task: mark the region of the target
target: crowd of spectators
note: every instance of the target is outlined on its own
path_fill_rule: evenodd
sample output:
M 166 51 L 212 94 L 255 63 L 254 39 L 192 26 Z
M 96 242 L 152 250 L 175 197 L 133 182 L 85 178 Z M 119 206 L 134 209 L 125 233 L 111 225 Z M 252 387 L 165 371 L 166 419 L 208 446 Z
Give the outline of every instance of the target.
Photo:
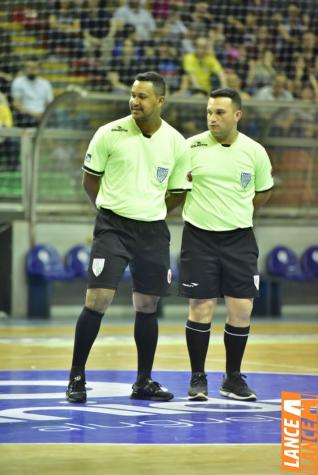
M 220 86 L 237 87 L 245 100 L 255 98 L 261 100 L 293 100 L 318 101 L 318 55 L 317 36 L 318 14 L 313 2 L 308 0 L 291 1 L 283 0 L 216 0 L 209 1 L 179 0 L 130 0 L 119 2 L 100 0 L 38 0 L 29 2 L 33 9 L 30 22 L 24 24 L 26 32 L 36 35 L 39 43 L 47 49 L 46 60 L 57 61 L 61 58 L 69 62 L 70 71 L 92 78 L 91 86 L 100 91 L 127 93 L 135 75 L 142 70 L 156 70 L 166 79 L 169 93 L 178 96 L 207 95 L 212 88 Z M 22 114 L 29 115 L 28 125 L 35 125 L 46 106 L 53 99 L 52 84 L 39 76 L 40 72 L 33 59 L 25 64 L 25 57 L 17 59 L 10 49 L 10 33 L 3 34 L 0 50 L 0 89 L 3 105 L 5 100 L 12 113 L 15 124 L 20 126 Z M 22 104 L 26 102 L 31 110 L 35 108 L 38 112 L 30 114 Z M 12 7 L 12 22 L 18 16 Z M 16 3 L 18 7 L 29 3 L 25 1 Z M 36 75 L 29 73 L 30 68 L 36 69 Z M 11 121 L 5 120 L 0 126 L 5 126 Z

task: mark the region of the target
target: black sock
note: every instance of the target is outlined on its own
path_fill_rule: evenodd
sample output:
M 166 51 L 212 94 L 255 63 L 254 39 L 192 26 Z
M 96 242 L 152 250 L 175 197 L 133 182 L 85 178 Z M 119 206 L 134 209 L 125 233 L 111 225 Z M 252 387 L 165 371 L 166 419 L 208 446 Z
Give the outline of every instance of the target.
M 207 354 L 209 344 L 211 328 L 211 323 L 200 323 L 187 320 L 186 327 L 186 339 L 192 372 L 204 372 L 206 356 Z
M 156 349 L 158 338 L 158 321 L 156 312 L 152 313 L 148 313 L 136 312 L 134 331 L 134 337 L 136 342 L 138 363 L 137 370 L 137 383 L 143 383 L 147 378 L 151 378 L 151 373 Z
M 246 327 L 234 327 L 226 323 L 224 330 L 224 342 L 226 353 L 226 373 L 240 372 L 243 357 L 249 333 L 250 326 Z
M 90 309 L 84 306 L 76 325 L 71 374 L 70 372 L 70 379 L 77 375 L 81 374 L 85 378 L 84 370 L 89 353 L 98 334 L 100 327 L 103 314 Z

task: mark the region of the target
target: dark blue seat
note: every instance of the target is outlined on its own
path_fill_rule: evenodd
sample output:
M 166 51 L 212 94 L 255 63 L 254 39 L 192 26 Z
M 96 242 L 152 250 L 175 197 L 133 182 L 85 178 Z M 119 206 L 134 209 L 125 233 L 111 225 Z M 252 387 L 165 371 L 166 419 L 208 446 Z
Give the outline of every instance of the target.
M 313 279 L 318 278 L 318 245 L 313 245 L 304 250 L 301 259 L 301 264 L 303 272 L 307 275 L 312 277 Z
M 86 279 L 87 278 L 89 262 L 90 258 L 90 247 L 86 245 L 81 244 L 73 246 L 66 254 L 65 259 L 65 265 L 67 270 L 75 277 Z
M 65 268 L 64 264 L 57 250 L 52 245 L 44 244 L 38 244 L 31 248 L 27 254 L 26 259 L 26 270 L 28 282 L 28 316 L 31 318 L 49 318 L 50 314 L 52 287 L 52 282 L 57 281 L 69 281 L 73 280 L 74 276 L 73 272 Z
M 283 245 L 278 245 L 271 250 L 268 254 L 267 259 L 267 271 L 269 275 L 273 277 L 277 277 L 285 279 L 292 281 L 306 281 L 311 280 L 311 276 L 303 271 L 302 266 L 301 268 L 300 260 L 294 251 L 288 247 Z
M 48 281 L 53 280 L 69 280 L 74 277 L 73 273 L 66 269 L 58 252 L 52 245 L 46 244 L 39 244 L 32 247 L 27 254 L 26 259 L 26 269 L 28 276 L 40 278 Z

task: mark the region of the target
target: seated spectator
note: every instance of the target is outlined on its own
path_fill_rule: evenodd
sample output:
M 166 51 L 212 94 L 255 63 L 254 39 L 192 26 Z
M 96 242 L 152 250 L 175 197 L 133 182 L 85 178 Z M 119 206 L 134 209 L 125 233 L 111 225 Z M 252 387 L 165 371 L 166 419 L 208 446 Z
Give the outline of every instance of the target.
M 269 107 L 264 105 L 260 110 L 260 116 L 264 120 L 268 121 L 271 125 L 271 133 L 275 136 L 286 136 L 294 120 L 294 116 L 289 108 L 283 110 L 279 113 L 277 115 L 278 109 L 275 105 Z M 265 86 L 257 91 L 254 95 L 255 99 L 274 102 L 279 101 L 293 101 L 294 97 L 287 89 L 287 78 L 285 74 L 281 72 L 277 72 L 273 77 L 271 85 Z
M 123 41 L 123 46 L 121 51 L 121 55 L 113 58 L 110 65 L 110 70 L 108 73 L 108 78 L 111 84 L 112 90 L 114 92 L 120 93 L 129 91 L 133 82 L 136 76 L 140 70 L 140 65 L 136 60 L 135 47 L 134 43 L 131 39 L 127 38 Z
M 230 70 L 229 70 L 225 72 L 227 87 L 234 89 L 238 91 L 243 101 L 245 101 L 251 99 L 251 96 L 244 90 L 242 90 L 242 81 L 237 72 Z
M 172 3 L 169 10 L 169 14 L 165 22 L 165 26 L 166 36 L 168 40 L 172 41 L 179 47 L 183 38 L 184 38 L 187 33 L 187 28 L 182 20 L 182 13 L 183 5 L 179 3 Z
M 81 18 L 81 29 L 83 36 L 85 50 L 89 56 L 100 57 L 100 50 L 103 42 L 107 36 L 109 29 L 109 18 L 107 13 L 105 0 L 86 0 L 82 7 Z
M 138 40 L 149 40 L 156 29 L 156 23 L 151 13 L 140 5 L 140 0 L 127 0 L 127 4 L 124 6 L 118 8 L 114 11 L 113 18 L 121 20 L 125 23 L 133 25 L 136 30 Z
M 273 77 L 271 85 L 265 86 L 260 89 L 255 93 L 254 98 L 261 100 L 274 101 L 281 100 L 293 100 L 293 95 L 288 91 L 287 86 L 287 78 L 285 74 L 281 72 L 277 72 Z
M 275 57 L 272 51 L 267 48 L 256 60 L 252 59 L 248 62 L 249 66 L 247 78 L 247 86 L 249 90 L 253 94 L 257 90 L 263 87 L 271 84 L 273 76 L 274 76 L 276 71 L 274 66 L 275 62 Z
M 84 48 L 81 29 L 80 14 L 80 9 L 73 8 L 73 3 L 69 0 L 57 0 L 51 10 L 48 20 L 49 27 L 48 36 L 48 46 L 51 53 L 56 54 L 65 53 L 69 54 L 72 58 L 77 57 L 82 57 Z
M 11 99 L 11 83 L 20 68 L 21 57 L 12 53 L 12 49 L 11 38 L 8 33 L 3 32 L 1 35 L 0 48 L 0 90 L 7 98 L 10 103 Z
M 15 139 L 5 137 L 0 134 L 0 170 L 13 170 L 17 168 L 19 159 L 18 158 L 18 152 Z M 9 128 L 13 126 L 13 118 L 9 103 L 4 93 L 0 93 L 0 131 L 4 128 Z
M 139 63 L 139 68 L 146 70 L 154 70 L 160 74 L 165 80 L 168 94 L 177 94 L 181 95 L 186 94 L 186 87 L 188 83 L 184 81 L 184 73 L 181 62 L 179 52 L 176 46 L 173 42 L 166 40 L 160 40 L 156 46 L 154 42 L 147 42 L 144 48 L 144 54 Z
M 193 11 L 189 18 L 189 27 L 201 32 L 201 36 L 207 36 L 213 24 L 214 19 L 209 10 L 209 2 L 201 1 L 194 3 L 193 7 Z M 182 10 L 182 4 L 181 7 Z M 184 10 L 184 5 L 183 8 Z
M 13 104 L 15 123 L 17 126 L 26 127 L 36 127 L 39 123 L 48 105 L 53 99 L 53 92 L 51 84 L 48 80 L 44 79 L 39 76 L 39 64 L 37 60 L 28 60 L 25 65 L 24 73 L 13 80 L 11 88 L 11 93 Z
M 278 49 L 278 55 L 281 65 L 283 65 L 288 76 L 292 65 L 293 56 L 301 40 L 301 38 L 305 30 L 305 26 L 302 20 L 302 12 L 300 6 L 295 2 L 288 2 L 281 22 L 278 27 L 278 39 L 277 43 Z
M 212 88 L 219 87 L 226 87 L 226 82 L 224 72 L 222 67 L 218 60 L 214 54 L 208 40 L 204 37 L 198 37 L 195 42 L 195 51 L 192 53 L 188 53 L 183 56 L 183 68 L 188 77 L 190 84 L 190 91 L 201 91 L 204 93 L 209 94 Z

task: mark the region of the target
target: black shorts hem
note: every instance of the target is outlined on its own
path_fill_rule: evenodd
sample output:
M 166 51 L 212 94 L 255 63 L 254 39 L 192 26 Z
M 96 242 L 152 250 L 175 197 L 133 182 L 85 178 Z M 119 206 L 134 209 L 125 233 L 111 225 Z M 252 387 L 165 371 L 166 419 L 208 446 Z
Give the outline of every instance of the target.
M 132 288 L 132 292 L 135 292 L 140 293 L 146 295 L 156 296 L 161 297 L 167 297 L 171 296 L 171 292 L 169 291 L 162 291 L 158 292 L 144 291 L 134 288 Z

